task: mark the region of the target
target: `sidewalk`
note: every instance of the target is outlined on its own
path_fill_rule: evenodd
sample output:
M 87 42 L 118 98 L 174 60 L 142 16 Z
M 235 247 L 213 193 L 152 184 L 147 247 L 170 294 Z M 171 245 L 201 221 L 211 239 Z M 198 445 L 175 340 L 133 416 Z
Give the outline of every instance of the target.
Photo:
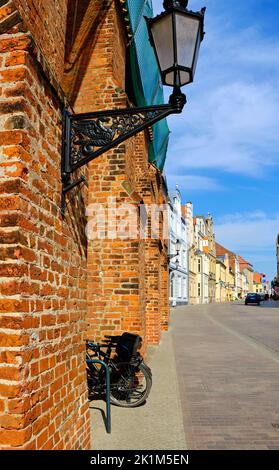
M 92 450 L 186 450 L 186 446 L 183 423 L 183 419 L 180 401 L 172 337 L 172 328 L 168 333 L 163 333 L 161 344 L 157 347 L 149 347 L 147 361 L 153 372 L 153 385 L 148 399 L 145 405 L 137 408 L 127 409 L 114 406 L 111 407 L 112 421 L 112 433 L 107 435 L 102 415 L 102 409 L 105 413 L 105 402 L 98 400 L 91 403 L 92 443 Z

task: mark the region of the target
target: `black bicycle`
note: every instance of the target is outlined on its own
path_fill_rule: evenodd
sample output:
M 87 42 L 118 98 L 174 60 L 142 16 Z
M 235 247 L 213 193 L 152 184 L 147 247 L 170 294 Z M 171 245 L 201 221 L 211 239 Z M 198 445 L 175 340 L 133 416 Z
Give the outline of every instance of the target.
M 97 359 L 104 362 L 108 365 L 110 372 L 110 399 L 112 404 L 123 407 L 137 407 L 145 402 L 150 392 L 152 384 L 152 374 L 150 368 L 144 363 L 143 358 L 138 351 L 140 349 L 142 340 L 140 336 L 126 332 L 119 336 L 105 336 L 106 339 L 101 343 L 95 343 L 88 339 L 86 343 L 87 349 L 86 353 L 87 373 L 88 391 L 90 400 L 103 397 L 105 393 L 106 383 L 106 373 L 104 367 L 91 361 Z

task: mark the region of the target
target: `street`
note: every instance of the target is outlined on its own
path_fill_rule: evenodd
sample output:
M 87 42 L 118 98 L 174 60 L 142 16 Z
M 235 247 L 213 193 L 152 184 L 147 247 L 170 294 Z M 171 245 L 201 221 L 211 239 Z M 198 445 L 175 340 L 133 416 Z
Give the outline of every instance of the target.
M 279 302 L 263 302 L 261 306 L 246 306 L 242 304 L 220 304 L 178 307 L 172 311 L 171 318 L 172 330 L 186 442 L 187 449 L 279 449 L 279 406 L 278 401 L 279 379 Z

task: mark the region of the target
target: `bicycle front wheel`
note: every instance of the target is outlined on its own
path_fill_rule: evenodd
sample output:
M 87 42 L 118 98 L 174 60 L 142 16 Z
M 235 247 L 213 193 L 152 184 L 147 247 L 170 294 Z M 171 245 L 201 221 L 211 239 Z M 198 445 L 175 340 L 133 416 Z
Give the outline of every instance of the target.
M 123 407 L 135 407 L 139 406 L 145 402 L 150 392 L 152 384 L 152 378 L 148 368 L 143 361 L 138 367 L 126 362 L 116 364 L 116 368 L 111 375 L 111 394 L 110 396 L 112 404 Z

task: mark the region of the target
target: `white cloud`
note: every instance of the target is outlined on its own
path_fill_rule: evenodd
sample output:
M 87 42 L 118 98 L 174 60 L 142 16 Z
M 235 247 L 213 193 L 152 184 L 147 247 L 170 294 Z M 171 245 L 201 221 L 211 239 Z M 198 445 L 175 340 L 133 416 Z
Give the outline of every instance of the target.
M 200 191 L 198 192 L 207 191 L 221 191 L 226 189 L 216 180 L 212 178 L 196 175 L 189 175 L 167 174 L 167 183 L 169 188 L 174 188 L 178 184 L 180 191 Z
M 274 260 L 275 258 L 276 237 L 279 232 L 279 213 L 274 215 L 274 217 L 270 217 L 261 210 L 250 213 L 238 213 L 225 215 L 221 220 L 219 219 L 215 225 L 216 240 L 226 247 L 236 252 L 241 251 L 274 250 Z
M 223 216 L 219 219 L 217 218 L 216 220 L 217 224 L 234 223 L 241 223 L 246 220 L 254 220 L 252 221 L 262 220 L 266 218 L 266 213 L 262 210 L 255 210 L 257 211 L 249 212 L 238 212 L 231 214 L 227 214 Z
M 279 147 L 279 90 L 275 92 L 272 87 L 267 84 L 256 85 L 247 83 L 236 82 L 216 87 L 205 100 L 204 96 L 195 99 L 195 105 L 191 109 L 188 122 L 183 119 L 175 124 L 176 139 L 170 139 L 169 157 L 173 154 L 180 154 L 180 165 L 186 169 L 210 168 L 234 173 L 250 175 L 256 178 L 262 174 L 262 169 L 278 165 L 278 156 L 276 151 Z M 171 166 L 171 158 L 166 162 Z M 186 118 L 188 110 L 184 111 Z
M 229 20 L 230 14 L 216 18 L 212 13 L 213 4 L 208 10 L 206 21 L 206 36 L 201 48 L 201 52 L 194 84 L 184 89 L 188 95 L 188 103 L 182 115 L 171 117 L 168 122 L 172 131 L 166 169 L 167 173 L 175 173 L 175 164 L 171 154 L 179 155 L 179 164 L 183 172 L 202 169 L 220 170 L 224 172 L 250 176 L 255 178 L 264 177 L 278 164 L 279 132 L 279 62 L 275 59 L 279 54 L 279 41 L 268 39 L 262 36 L 255 25 L 237 32 Z M 200 7 L 201 2 L 192 2 L 193 9 Z
M 274 215 L 274 217 L 270 217 L 261 210 L 249 213 L 238 213 L 225 215 L 221 220 L 218 220 L 214 227 L 215 229 L 216 241 L 231 250 L 239 254 L 253 264 L 254 270 L 265 273 L 270 281 L 276 273 L 276 238 L 279 231 L 279 213 Z

